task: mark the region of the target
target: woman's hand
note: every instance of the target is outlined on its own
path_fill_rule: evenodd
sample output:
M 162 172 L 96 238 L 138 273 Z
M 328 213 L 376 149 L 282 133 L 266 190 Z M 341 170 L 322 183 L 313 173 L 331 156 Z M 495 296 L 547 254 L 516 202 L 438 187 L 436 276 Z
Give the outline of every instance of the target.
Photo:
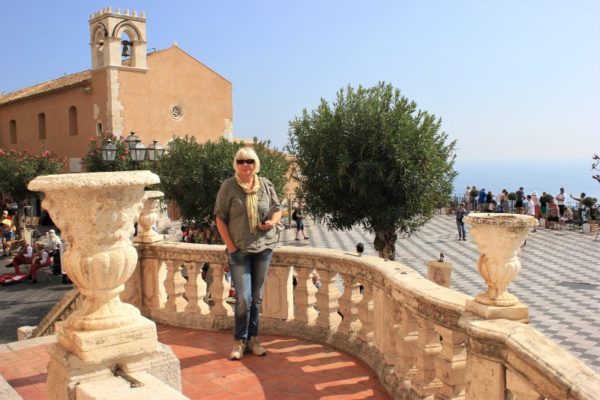
M 263 223 L 259 223 L 258 227 L 260 230 L 265 232 L 271 230 L 276 225 L 270 220 L 268 220 Z

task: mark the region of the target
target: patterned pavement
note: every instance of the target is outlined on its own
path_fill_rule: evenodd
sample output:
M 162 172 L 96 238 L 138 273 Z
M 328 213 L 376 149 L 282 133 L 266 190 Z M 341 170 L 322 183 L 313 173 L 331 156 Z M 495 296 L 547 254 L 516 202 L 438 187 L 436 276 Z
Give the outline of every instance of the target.
M 537 233 L 530 233 L 520 256 L 522 271 L 509 286 L 509 291 L 517 296 L 521 302 L 529 307 L 530 324 L 570 352 L 600 374 L 600 237 L 595 241 L 596 234 L 583 234 L 575 230 L 551 230 L 538 228 Z M 476 269 L 479 252 L 474 242 L 470 239 L 467 225 L 467 241 L 459 241 L 454 216 L 436 215 L 418 234 L 406 239 L 398 239 L 396 246 L 396 260 L 418 271 L 423 275 L 427 276 L 427 262 L 438 258 L 440 252 L 445 254 L 445 261 L 453 263 L 452 288 L 473 296 L 485 290 L 486 286 Z M 373 246 L 373 235 L 364 232 L 359 228 L 348 231 L 330 231 L 324 226 L 310 220 L 305 223 L 305 233 L 310 239 L 295 241 L 295 228 L 288 229 L 281 234 L 280 243 L 290 246 L 311 246 L 354 251 L 358 242 L 364 243 L 366 255 L 378 255 Z

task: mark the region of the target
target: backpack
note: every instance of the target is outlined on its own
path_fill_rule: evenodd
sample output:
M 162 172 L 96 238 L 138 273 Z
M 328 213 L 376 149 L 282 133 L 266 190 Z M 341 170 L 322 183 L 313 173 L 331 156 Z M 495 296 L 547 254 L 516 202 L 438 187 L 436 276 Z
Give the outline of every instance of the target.
M 294 210 L 292 214 L 292 220 L 295 222 L 297 222 L 297 210 Z

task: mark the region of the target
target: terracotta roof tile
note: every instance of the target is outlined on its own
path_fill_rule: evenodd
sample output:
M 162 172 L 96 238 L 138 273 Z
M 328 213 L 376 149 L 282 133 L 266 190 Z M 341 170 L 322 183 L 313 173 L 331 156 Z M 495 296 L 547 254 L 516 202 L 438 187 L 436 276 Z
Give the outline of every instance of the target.
M 91 79 L 91 70 L 86 70 L 41 83 L 12 92 L 0 96 L 0 106 L 37 95 L 62 89 L 77 85 Z

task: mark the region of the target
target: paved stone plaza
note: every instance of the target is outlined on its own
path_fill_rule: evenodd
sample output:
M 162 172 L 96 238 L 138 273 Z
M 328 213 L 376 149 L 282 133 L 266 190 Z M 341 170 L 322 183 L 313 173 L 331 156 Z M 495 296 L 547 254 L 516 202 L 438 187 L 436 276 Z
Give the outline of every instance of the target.
M 576 231 L 538 229 L 538 233 L 531 233 L 521 255 L 522 271 L 508 288 L 530 309 L 531 324 L 595 370 L 600 373 L 600 238 L 595 241 L 595 234 L 582 234 Z M 444 253 L 445 259 L 453 264 L 452 288 L 473 296 L 486 288 L 476 269 L 476 262 L 479 254 L 476 246 L 467 233 L 468 242 L 458 241 L 453 216 L 437 216 L 418 234 L 408 239 L 399 239 L 397 243 L 397 260 L 426 275 L 426 261 L 438 258 L 440 252 Z M 71 285 L 49 284 L 28 285 L 20 284 L 0 289 L 0 344 L 16 340 L 16 327 L 23 325 L 35 325 Z M 361 229 L 345 232 L 331 232 L 325 227 L 308 220 L 306 226 L 308 240 L 294 241 L 295 229 L 289 229 L 282 233 L 280 243 L 287 246 L 311 246 L 331 248 L 352 252 L 358 242 L 364 243 L 367 255 L 377 255 L 372 246 L 372 235 L 363 233 Z M 180 234 L 177 224 L 170 226 L 169 240 L 177 240 Z M 4 266 L 9 260 L 5 258 L 0 260 L 0 269 L 8 271 Z

